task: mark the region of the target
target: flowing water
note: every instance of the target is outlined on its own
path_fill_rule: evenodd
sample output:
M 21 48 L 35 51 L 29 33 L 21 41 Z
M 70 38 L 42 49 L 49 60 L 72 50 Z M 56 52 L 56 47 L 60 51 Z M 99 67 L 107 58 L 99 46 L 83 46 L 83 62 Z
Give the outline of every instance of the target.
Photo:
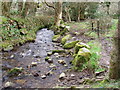
M 41 31 L 40 29 L 37 33 L 36 39 L 34 43 L 25 43 L 27 44 L 20 46 L 22 47 L 15 47 L 17 48 L 13 51 L 7 52 L 3 52 L 2 64 L 3 78 L 3 86 L 4 88 L 4 84 L 9 81 L 14 83 L 15 84 L 14 87 L 16 87 L 21 88 L 19 87 L 26 88 L 48 88 L 56 86 L 59 81 L 59 75 L 66 70 L 69 69 L 70 65 L 69 63 L 72 58 L 70 55 L 63 55 L 66 53 L 58 54 L 59 53 L 51 55 L 50 57 L 53 62 L 52 64 L 45 61 L 45 57 L 47 56 L 47 53 L 57 49 L 62 49 L 62 48 L 59 43 L 54 43 L 52 42 L 52 38 L 54 34 L 55 33 L 51 30 L 43 29 Z M 17 76 L 10 76 L 8 75 L 8 71 L 15 67 L 22 67 L 24 70 Z M 67 64 L 67 66 L 62 66 L 64 65 L 59 64 L 57 60 L 60 60 L 58 59 L 65 60 Z M 30 67 L 30 66 L 32 62 L 37 62 L 37 65 L 33 67 Z M 43 76 L 46 75 L 46 76 L 44 79 Z M 50 73 L 50 74 L 47 73 L 51 72 Z

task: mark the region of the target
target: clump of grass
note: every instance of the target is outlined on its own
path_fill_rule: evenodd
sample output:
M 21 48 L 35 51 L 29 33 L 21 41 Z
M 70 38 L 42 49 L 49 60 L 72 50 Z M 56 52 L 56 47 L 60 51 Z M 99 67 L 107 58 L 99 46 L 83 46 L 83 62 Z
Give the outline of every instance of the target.
M 100 58 L 100 54 L 99 54 L 101 50 L 100 45 L 98 42 L 95 42 L 91 41 L 87 43 L 90 47 L 91 46 L 90 50 L 91 54 L 90 59 L 85 65 L 84 63 L 84 68 L 88 68 L 93 70 L 97 70 L 99 67 L 98 62 Z

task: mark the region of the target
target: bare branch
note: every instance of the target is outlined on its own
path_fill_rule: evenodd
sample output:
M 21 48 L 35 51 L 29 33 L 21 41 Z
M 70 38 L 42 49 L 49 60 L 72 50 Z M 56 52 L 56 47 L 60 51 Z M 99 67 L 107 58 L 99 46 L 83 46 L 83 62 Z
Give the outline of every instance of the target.
M 55 9 L 55 7 L 54 6 L 49 4 L 44 0 L 46 2 L 44 2 L 47 6 L 52 8 Z

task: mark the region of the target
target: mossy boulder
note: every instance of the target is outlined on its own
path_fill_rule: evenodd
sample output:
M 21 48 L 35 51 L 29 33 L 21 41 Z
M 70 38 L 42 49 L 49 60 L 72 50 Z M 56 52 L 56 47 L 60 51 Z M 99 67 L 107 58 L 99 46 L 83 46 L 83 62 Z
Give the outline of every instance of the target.
M 66 41 L 70 39 L 71 35 L 67 34 L 69 35 L 64 36 L 61 40 L 61 44 L 63 45 L 67 42 Z
M 5 49 L 4 47 L 4 51 L 9 51 L 13 50 L 13 45 L 8 45 Z
M 90 46 L 84 43 L 80 42 L 78 42 L 77 44 L 76 42 L 75 49 L 75 54 L 77 54 L 79 50 L 79 49 L 84 47 L 89 49 L 90 47 Z
M 75 56 L 74 60 L 72 62 L 74 66 L 78 68 L 82 68 L 83 64 L 89 61 L 91 54 L 91 52 L 89 51 L 90 50 L 84 47 L 82 48 L 81 48 Z
M 52 50 L 52 54 L 57 53 L 65 53 L 65 50 Z
M 60 39 L 61 35 L 54 35 L 52 39 L 53 42 L 60 42 Z
M 74 41 L 64 44 L 63 48 L 65 49 L 69 49 L 74 48 L 77 42 L 80 42 L 78 41 Z

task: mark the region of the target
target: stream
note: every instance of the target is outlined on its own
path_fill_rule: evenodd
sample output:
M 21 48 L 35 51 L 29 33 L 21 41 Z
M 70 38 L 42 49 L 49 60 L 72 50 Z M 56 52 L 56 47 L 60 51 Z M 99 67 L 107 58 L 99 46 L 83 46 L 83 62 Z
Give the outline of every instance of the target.
M 51 53 L 52 50 L 62 50 L 62 49 L 61 45 L 57 43 L 53 43 L 52 40 L 52 36 L 53 38 L 54 33 L 52 30 L 42 29 L 38 31 L 37 34 L 35 42 L 27 43 L 19 47 L 16 47 L 15 50 L 7 52 L 3 52 L 2 63 L 3 78 L 2 83 L 3 81 L 3 88 L 5 85 L 5 83 L 9 81 L 10 82 L 14 83 L 14 87 L 17 88 L 50 88 L 56 86 L 59 81 L 59 75 L 63 72 L 70 68 L 70 63 L 69 63 L 72 58 L 70 55 L 67 55 L 64 53 L 61 54 L 55 53 L 54 54 L 50 56 L 52 62 L 50 63 L 49 63 L 45 61 L 45 57 L 47 56 L 47 53 Z M 22 67 L 23 69 L 22 73 L 16 76 L 9 76 L 7 72 L 14 67 Z M 64 65 L 58 63 L 58 60 L 65 60 L 65 61 L 67 65 L 66 66 L 62 66 Z M 31 66 L 31 63 L 38 63 L 34 66 Z

